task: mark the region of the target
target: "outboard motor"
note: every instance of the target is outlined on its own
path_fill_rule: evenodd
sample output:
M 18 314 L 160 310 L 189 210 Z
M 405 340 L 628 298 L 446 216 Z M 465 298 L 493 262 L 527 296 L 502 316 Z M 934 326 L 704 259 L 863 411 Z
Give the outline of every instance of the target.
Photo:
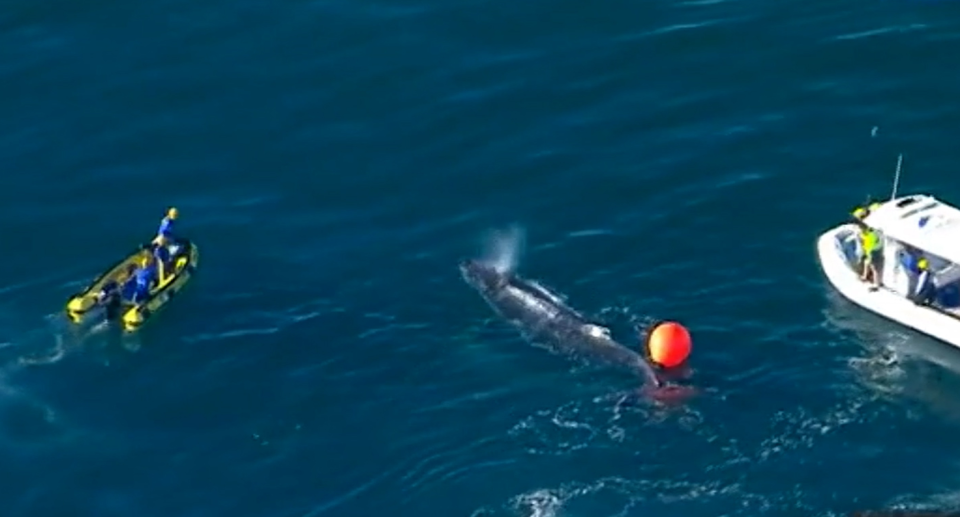
M 121 295 L 119 286 L 116 281 L 111 281 L 106 284 L 100 294 L 100 304 L 104 307 L 105 313 L 105 320 L 112 321 L 119 319 L 121 315 Z

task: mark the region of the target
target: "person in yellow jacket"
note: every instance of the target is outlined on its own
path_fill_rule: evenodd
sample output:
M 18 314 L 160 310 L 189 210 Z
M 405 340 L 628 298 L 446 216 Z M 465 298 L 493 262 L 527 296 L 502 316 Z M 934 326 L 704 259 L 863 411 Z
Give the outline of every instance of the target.
M 869 202 L 864 206 L 858 207 L 851 212 L 855 222 L 863 221 L 868 215 L 872 213 L 881 206 L 881 203 L 873 202 Z
M 880 285 L 880 276 L 878 272 L 878 266 L 881 259 L 881 253 L 880 240 L 878 235 L 875 231 L 864 224 L 860 223 L 860 236 L 862 255 L 861 254 L 860 275 L 861 280 L 872 284 L 871 290 L 876 290 Z

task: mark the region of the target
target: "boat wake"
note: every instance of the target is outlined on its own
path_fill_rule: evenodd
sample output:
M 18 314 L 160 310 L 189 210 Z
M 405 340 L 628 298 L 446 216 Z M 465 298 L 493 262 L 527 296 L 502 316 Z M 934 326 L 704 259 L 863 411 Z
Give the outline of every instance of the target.
M 703 419 L 702 415 L 689 407 L 681 405 L 651 404 L 610 404 L 611 396 L 598 396 L 586 404 L 577 401 L 565 404 L 557 408 L 541 410 L 521 420 L 508 431 L 508 435 L 521 443 L 527 454 L 562 456 L 585 448 L 619 447 L 637 438 L 636 447 L 644 447 L 639 438 L 627 430 L 648 429 L 664 426 L 688 432 L 696 432 Z M 624 398 L 623 394 L 619 394 L 619 398 Z
M 43 441 L 63 430 L 56 413 L 52 407 L 40 400 L 28 394 L 8 381 L 8 375 L 5 371 L 0 377 L 0 444 L 15 447 L 23 447 L 33 443 Z
M 472 517 L 508 516 L 539 517 L 555 517 L 572 514 L 577 515 L 574 508 L 583 510 L 585 515 L 592 514 L 591 510 L 602 509 L 613 512 L 599 514 L 621 516 L 647 514 L 647 508 L 657 508 L 664 513 L 669 513 L 669 508 L 683 506 L 692 507 L 703 500 L 711 500 L 715 505 L 719 499 L 727 502 L 726 507 L 735 507 L 739 504 L 755 508 L 762 505 L 754 496 L 752 502 L 736 485 L 726 486 L 717 482 L 698 483 L 690 481 L 656 479 L 634 480 L 608 476 L 591 482 L 569 482 L 553 488 L 538 489 L 515 496 L 501 509 L 481 509 L 473 512 Z M 648 494 L 655 494 L 652 500 Z
M 578 457 L 578 464 L 590 464 L 589 458 L 603 457 L 607 468 L 595 470 L 593 479 L 588 471 L 580 471 L 580 481 L 561 482 L 524 491 L 499 504 L 474 509 L 473 517 L 496 517 L 503 516 L 546 517 L 599 514 L 621 516 L 666 513 L 714 514 L 751 516 L 797 512 L 829 514 L 835 509 L 825 507 L 817 488 L 804 489 L 804 483 L 785 483 L 784 489 L 771 492 L 763 480 L 783 474 L 784 465 L 807 462 L 810 450 L 847 432 L 847 426 L 870 426 L 880 413 L 872 400 L 851 397 L 816 415 L 800 408 L 778 412 L 771 417 L 762 436 L 746 441 L 724 422 L 688 408 L 636 407 L 599 411 L 590 405 L 568 404 L 555 409 L 539 411 L 519 421 L 509 433 L 532 456 Z M 618 458 L 624 458 L 624 469 L 636 472 L 628 478 L 606 475 Z
M 831 305 L 823 312 L 835 332 L 855 333 L 858 342 L 864 347 L 861 353 L 846 360 L 859 384 L 878 396 L 897 404 L 912 401 L 954 423 L 960 422 L 960 403 L 953 395 L 960 386 L 960 356 L 953 347 L 870 314 L 865 314 L 843 302 L 839 295 L 833 294 Z
M 12 374 L 21 368 L 54 365 L 75 353 L 102 350 L 118 343 L 128 352 L 135 352 L 140 349 L 140 340 L 136 334 L 124 334 L 114 325 L 102 320 L 89 322 L 85 324 L 78 325 L 68 321 L 64 315 L 60 312 L 46 315 L 40 327 L 24 331 L 16 340 L 0 346 L 0 367 L 4 372 Z
M 8 343 L 2 349 L 3 354 L 0 358 L 0 419 L 0 448 L 7 448 L 23 452 L 65 443 L 76 429 L 62 420 L 52 406 L 19 385 L 14 377 L 26 367 L 33 364 L 50 364 L 60 361 L 71 348 L 60 336 L 54 333 L 54 345 L 52 349 L 45 345 L 50 335 L 47 328 L 28 333 L 19 339 Z
M 62 360 L 71 353 L 80 349 L 94 338 L 106 334 L 110 329 L 109 323 L 102 321 L 83 326 L 72 326 L 60 313 L 45 316 L 46 323 L 45 327 L 25 336 L 20 347 L 22 351 L 17 359 L 16 364 L 23 366 L 33 366 L 54 364 Z M 52 339 L 52 346 L 46 346 L 42 344 L 48 338 Z

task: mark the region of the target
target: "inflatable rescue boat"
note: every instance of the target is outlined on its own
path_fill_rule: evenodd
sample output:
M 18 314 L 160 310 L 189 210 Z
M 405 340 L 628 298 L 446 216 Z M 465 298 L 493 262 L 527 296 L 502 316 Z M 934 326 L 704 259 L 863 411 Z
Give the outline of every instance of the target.
M 199 254 L 197 246 L 189 240 L 182 240 L 172 246 L 170 261 L 172 267 L 164 279 L 152 288 L 149 295 L 138 304 L 118 295 L 119 310 L 115 312 L 125 331 L 131 332 L 140 328 L 146 320 L 163 307 L 181 291 L 193 276 L 198 264 Z M 151 254 L 151 245 L 143 244 L 131 254 L 114 264 L 89 284 L 83 291 L 72 296 L 66 306 L 66 314 L 73 323 L 81 323 L 94 313 L 101 313 L 105 309 L 104 304 L 100 302 L 100 292 L 113 281 L 118 286 L 122 286 L 130 279 L 129 271 L 143 259 Z

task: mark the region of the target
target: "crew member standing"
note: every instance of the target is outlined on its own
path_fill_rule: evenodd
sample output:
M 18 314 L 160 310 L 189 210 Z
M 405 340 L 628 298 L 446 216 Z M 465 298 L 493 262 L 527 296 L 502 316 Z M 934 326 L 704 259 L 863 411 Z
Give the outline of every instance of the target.
M 174 207 L 170 207 L 167 211 L 166 215 L 161 222 L 156 236 L 153 240 L 153 244 L 157 245 L 161 244 L 161 239 L 165 239 L 169 243 L 178 243 L 178 238 L 174 231 L 174 224 L 178 217 L 178 210 Z
M 860 276 L 861 280 L 872 284 L 870 290 L 877 290 L 880 286 L 880 277 L 878 271 L 878 267 L 881 257 L 881 252 L 879 238 L 876 232 L 865 224 L 860 222 L 862 257 Z

